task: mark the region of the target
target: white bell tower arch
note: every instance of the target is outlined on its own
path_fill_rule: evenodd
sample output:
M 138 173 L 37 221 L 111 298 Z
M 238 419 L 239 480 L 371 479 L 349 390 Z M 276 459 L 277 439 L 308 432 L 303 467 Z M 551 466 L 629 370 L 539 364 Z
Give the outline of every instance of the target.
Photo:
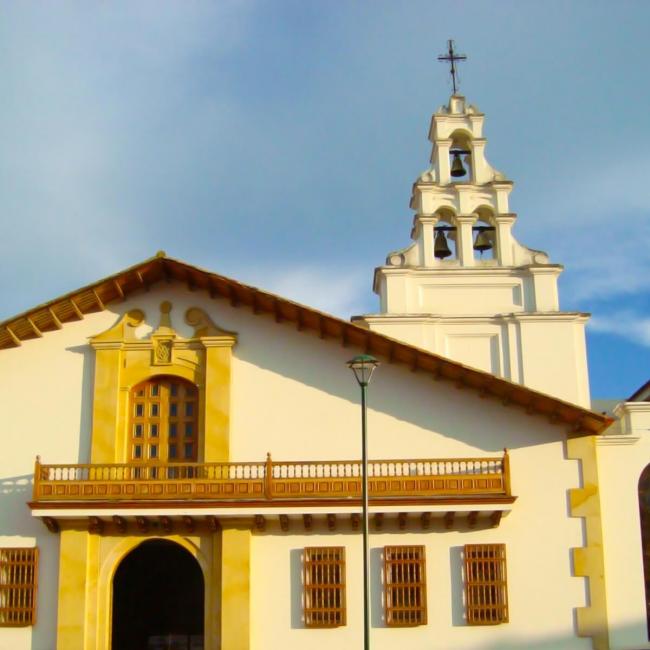
M 564 267 L 550 262 L 547 254 L 521 245 L 511 233 L 518 216 L 509 211 L 509 196 L 514 183 L 490 165 L 485 156 L 486 140 L 483 136 L 484 115 L 461 95 L 455 94 L 432 117 L 428 139 L 433 143 L 430 168 L 419 176 L 413 186 L 410 206 L 414 211 L 410 246 L 389 253 L 385 264 L 375 270 L 373 289 L 380 297 L 380 312 L 356 317 L 352 320 L 392 337 L 586 407 L 590 404 L 586 354 L 585 327 L 589 314 L 560 311 L 557 280 Z

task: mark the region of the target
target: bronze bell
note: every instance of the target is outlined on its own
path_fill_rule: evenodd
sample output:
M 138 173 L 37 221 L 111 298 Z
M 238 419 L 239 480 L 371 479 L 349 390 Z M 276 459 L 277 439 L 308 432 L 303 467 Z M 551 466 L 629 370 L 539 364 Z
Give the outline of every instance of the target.
M 449 247 L 447 240 L 443 231 L 439 230 L 436 234 L 434 245 L 434 254 L 436 258 L 441 259 L 450 256 L 452 252 Z
M 461 159 L 461 154 L 458 152 L 453 152 L 453 159 L 451 169 L 451 176 L 456 178 L 465 176 L 467 172 L 465 168 Z
M 473 249 L 481 252 L 492 249 L 493 245 L 490 238 L 488 232 L 484 230 L 477 231 L 478 232 L 473 245 Z

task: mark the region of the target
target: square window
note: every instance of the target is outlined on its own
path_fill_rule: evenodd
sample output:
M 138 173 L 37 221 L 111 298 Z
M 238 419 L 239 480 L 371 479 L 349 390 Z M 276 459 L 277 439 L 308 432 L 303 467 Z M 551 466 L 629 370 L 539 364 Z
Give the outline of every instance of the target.
M 169 437 L 171 438 L 175 438 L 177 434 L 177 424 L 175 423 L 170 423 L 169 426 Z
M 191 423 L 186 423 L 185 426 L 185 436 L 188 437 L 192 437 L 193 435 L 193 424 Z
M 193 446 L 190 442 L 190 444 L 185 444 L 184 449 L 184 458 L 187 459 L 192 459 L 193 457 Z
M 138 417 L 143 417 L 144 415 L 144 404 L 140 403 L 139 403 L 135 405 L 135 416 Z
M 142 437 L 143 433 L 143 425 L 141 424 L 135 424 L 134 427 L 134 437 Z
M 135 459 L 141 459 L 142 457 L 142 446 L 140 445 L 135 445 L 134 448 L 134 454 L 133 454 Z
M 506 558 L 505 544 L 472 544 L 464 546 L 465 570 L 465 595 L 467 622 L 471 625 L 493 625 L 508 622 L 508 608 Z
M 150 436 L 153 437 L 157 437 L 158 435 L 158 425 L 156 424 L 150 424 Z
M 177 449 L 176 445 L 169 445 L 169 459 L 176 459 L 177 457 Z
M 158 417 L 159 413 L 159 404 L 155 403 L 151 404 L 151 416 L 154 417 Z
M 304 610 L 305 626 L 309 628 L 322 628 L 342 626 L 346 624 L 345 581 L 345 549 L 341 547 L 310 547 L 304 549 L 303 562 Z
M 152 384 L 151 386 L 151 390 L 150 392 L 151 396 L 155 396 L 154 397 L 159 395 L 159 385 L 157 384 Z
M 37 582 L 38 566 L 38 548 L 0 548 L 0 627 L 23 627 L 35 624 Z
M 425 566 L 425 551 L 424 546 L 385 546 L 384 551 L 384 596 L 386 624 L 390 627 L 405 627 L 427 624 Z
M 190 418 L 193 414 L 193 406 L 194 406 L 192 402 L 189 402 L 185 404 L 185 415 Z
M 170 386 L 170 393 L 172 396 L 176 396 L 178 393 L 178 384 L 174 383 L 173 382 Z
M 170 408 L 169 413 L 170 417 L 176 417 L 178 414 L 178 405 L 176 402 L 172 402 L 171 404 L 170 402 Z
M 158 446 L 156 445 L 151 445 L 150 448 L 150 458 L 154 459 L 158 457 Z

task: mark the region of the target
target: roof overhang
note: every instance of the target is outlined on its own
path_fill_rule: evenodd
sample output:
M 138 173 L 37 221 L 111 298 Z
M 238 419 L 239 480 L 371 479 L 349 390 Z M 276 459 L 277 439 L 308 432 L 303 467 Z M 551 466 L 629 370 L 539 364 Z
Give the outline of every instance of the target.
M 553 423 L 568 426 L 570 435 L 591 435 L 600 433 L 611 424 L 612 419 L 574 404 L 478 370 L 347 321 L 218 274 L 210 272 L 169 257 L 161 252 L 155 256 L 115 274 L 19 314 L 0 323 L 0 349 L 20 346 L 23 341 L 40 337 L 50 331 L 61 329 L 65 323 L 84 319 L 85 314 L 106 310 L 108 304 L 120 302 L 130 295 L 147 289 L 156 283 L 177 281 L 187 285 L 188 290 L 205 290 L 213 300 L 227 300 L 231 306 L 247 309 L 258 315 L 270 315 L 278 323 L 292 324 L 298 331 L 311 331 L 323 339 L 337 340 L 342 346 L 354 347 L 366 353 L 381 357 L 386 362 L 405 366 L 416 372 L 427 373 L 435 379 L 452 382 L 458 387 L 476 391 L 480 397 L 498 399 L 505 405 L 523 408 L 527 413 L 546 417 Z

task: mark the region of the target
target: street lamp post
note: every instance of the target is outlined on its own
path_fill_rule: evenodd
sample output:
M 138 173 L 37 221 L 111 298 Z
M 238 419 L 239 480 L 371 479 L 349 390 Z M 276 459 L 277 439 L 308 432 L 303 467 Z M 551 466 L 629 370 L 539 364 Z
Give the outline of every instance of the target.
M 363 537 L 363 580 L 364 646 L 364 650 L 369 650 L 370 618 L 369 554 L 368 543 L 368 480 L 367 407 L 366 400 L 367 388 L 375 368 L 379 365 L 376 359 L 369 355 L 365 354 L 356 356 L 347 363 L 348 367 L 352 370 L 361 389 L 362 437 L 362 515 Z

